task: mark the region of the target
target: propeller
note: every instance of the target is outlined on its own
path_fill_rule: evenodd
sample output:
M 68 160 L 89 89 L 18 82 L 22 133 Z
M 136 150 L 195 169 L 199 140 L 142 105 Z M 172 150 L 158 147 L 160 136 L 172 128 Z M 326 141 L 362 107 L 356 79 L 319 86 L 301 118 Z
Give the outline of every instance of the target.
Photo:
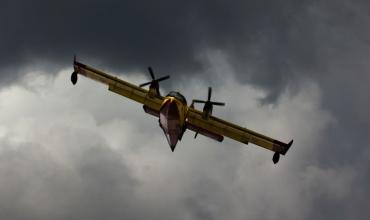
M 208 96 L 206 101 L 202 100 L 194 99 L 189 107 L 194 108 L 194 103 L 203 103 L 204 105 L 203 109 L 203 113 L 202 117 L 205 119 L 209 119 L 207 118 L 212 114 L 213 108 L 214 105 L 219 106 L 223 106 L 226 104 L 222 102 L 217 102 L 211 101 L 212 92 L 212 88 L 210 86 L 208 89 Z
M 202 117 L 205 119 L 209 119 L 208 118 L 211 113 L 212 115 L 213 105 L 220 106 L 225 106 L 225 103 L 221 102 L 217 102 L 211 101 L 212 92 L 212 88 L 210 87 L 208 87 L 208 94 L 207 99 L 206 101 L 202 100 L 195 99 L 193 100 L 191 105 L 189 106 L 192 108 L 194 107 L 194 103 L 203 103 L 204 105 L 203 109 L 203 113 Z M 200 130 L 196 131 L 194 138 L 196 138 L 199 132 L 199 131 Z
M 169 75 L 161 77 L 157 79 L 156 79 L 153 71 L 151 67 L 148 67 L 148 70 L 152 79 L 151 81 L 144 83 L 143 83 L 138 86 L 143 87 L 149 85 L 153 86 L 158 87 L 158 82 L 166 80 L 170 78 L 170 76 Z
M 207 106 L 214 105 L 221 106 L 225 106 L 225 103 L 221 102 L 217 102 L 211 101 L 212 92 L 212 88 L 210 86 L 208 89 L 208 96 L 206 101 L 202 100 L 195 99 L 194 98 L 193 103 L 204 103 L 206 107 Z

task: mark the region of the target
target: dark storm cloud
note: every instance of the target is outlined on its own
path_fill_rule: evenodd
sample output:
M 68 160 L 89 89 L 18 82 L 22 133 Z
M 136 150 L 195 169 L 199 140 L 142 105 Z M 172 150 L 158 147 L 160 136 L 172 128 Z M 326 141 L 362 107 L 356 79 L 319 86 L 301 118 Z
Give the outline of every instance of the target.
M 285 38 L 285 33 L 292 19 L 300 15 L 305 7 L 304 2 L 287 1 L 283 4 L 272 1 L 234 1 L 230 3 L 226 1 L 113 1 L 107 2 L 99 1 L 38 1 L 3 1 L 0 11 L 0 23 L 3 28 L 0 40 L 0 64 L 3 69 L 2 74 L 2 80 L 9 80 L 17 76 L 14 71 L 26 64 L 36 69 L 41 63 L 56 67 L 70 65 L 74 52 L 84 60 L 99 60 L 99 64 L 121 71 L 128 71 L 134 69 L 143 69 L 152 64 L 159 72 L 175 74 L 193 74 L 200 73 L 204 65 L 197 56 L 208 49 L 221 49 L 245 62 L 245 47 L 259 39 L 262 35 L 266 35 L 280 44 Z M 274 60 L 275 56 L 271 55 L 271 62 L 279 62 Z M 285 45 L 280 45 L 280 50 Z
M 333 65 L 341 65 L 357 72 L 358 66 L 357 57 L 367 55 L 369 51 L 367 47 L 367 28 L 368 20 L 366 16 L 369 6 L 359 2 L 336 1 L 332 3 L 315 1 L 234 1 L 230 3 L 226 1 L 103 1 L 47 1 L 37 0 L 32 2 L 26 1 L 3 1 L 0 13 L 0 23 L 3 28 L 0 38 L 0 62 L 2 83 L 7 82 L 22 74 L 22 67 L 27 64 L 30 68 L 51 67 L 70 66 L 72 56 L 75 52 L 83 60 L 91 61 L 92 65 L 101 65 L 124 73 L 134 69 L 144 70 L 148 65 L 154 66 L 159 73 L 182 74 L 200 74 L 207 65 L 198 57 L 208 50 L 220 50 L 227 55 L 240 79 L 262 87 L 271 92 L 266 101 L 273 101 L 288 83 L 294 84 L 304 75 L 319 81 L 324 77 L 325 82 L 332 80 L 334 70 L 328 73 L 327 68 Z M 347 62 L 353 59 L 355 54 L 355 61 Z

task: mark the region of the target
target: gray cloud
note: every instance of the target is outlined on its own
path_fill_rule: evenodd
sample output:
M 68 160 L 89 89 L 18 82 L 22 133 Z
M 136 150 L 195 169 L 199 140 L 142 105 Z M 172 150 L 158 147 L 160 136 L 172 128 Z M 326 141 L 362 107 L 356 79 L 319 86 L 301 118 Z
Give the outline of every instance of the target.
M 0 174 L 2 178 L 0 185 L 1 203 L 1 217 L 5 219 L 52 219 L 79 218 L 100 219 L 108 216 L 108 219 L 114 219 L 118 217 L 134 215 L 132 204 L 127 198 L 134 200 L 132 189 L 135 183 L 130 176 L 124 164 L 117 159 L 117 155 L 107 149 L 100 146 L 86 146 L 79 144 L 73 147 L 78 148 L 83 148 L 80 155 L 70 155 L 74 158 L 69 165 L 62 164 L 46 150 L 42 147 L 29 143 L 19 146 L 19 150 L 14 150 L 15 145 L 11 145 L 1 142 L 2 151 L 0 161 Z
M 105 87 L 82 77 L 76 88 L 69 83 L 69 69 L 58 74 L 55 78 L 34 73 L 24 79 L 25 85 L 12 86 L 0 93 L 1 106 L 0 129 L 1 150 L 0 155 L 0 203 L 2 208 L 0 214 L 8 219 L 63 219 L 67 218 L 112 219 L 122 218 L 139 219 L 145 218 L 160 219 L 176 218 L 181 219 L 246 219 L 282 219 L 310 218 L 317 214 L 319 218 L 334 216 L 328 211 L 321 215 L 316 213 L 316 202 L 332 209 L 332 204 L 345 204 L 348 200 L 361 204 L 367 201 L 362 194 L 366 188 L 362 187 L 362 174 L 367 170 L 361 170 L 356 166 L 323 167 L 316 162 L 324 130 L 333 123 L 333 117 L 320 107 L 321 93 L 317 83 L 308 82 L 294 95 L 287 90 L 274 107 L 258 104 L 259 99 L 267 93 L 231 79 L 227 80 L 215 94 L 221 99 L 236 97 L 228 102 L 228 110 L 216 109 L 215 114 L 283 140 L 294 137 L 297 144 L 276 167 L 271 162 L 272 153 L 252 145 L 246 146 L 227 139 L 221 144 L 204 137 L 193 140 L 193 132 L 187 132 L 175 152 L 171 152 L 155 119 L 143 113 L 141 107 L 126 99 L 108 92 Z M 196 96 L 199 89 L 204 87 L 206 82 L 194 79 L 192 87 L 181 88 L 188 98 Z M 334 213 L 343 218 L 354 213 L 360 217 L 364 213 L 356 206 Z M 250 103 L 246 105 L 240 105 L 237 93 L 243 93 Z M 141 80 L 142 76 L 132 76 L 127 80 L 134 81 Z M 240 112 L 245 112 L 245 117 L 240 118 Z M 339 214 L 350 211 L 346 216 Z

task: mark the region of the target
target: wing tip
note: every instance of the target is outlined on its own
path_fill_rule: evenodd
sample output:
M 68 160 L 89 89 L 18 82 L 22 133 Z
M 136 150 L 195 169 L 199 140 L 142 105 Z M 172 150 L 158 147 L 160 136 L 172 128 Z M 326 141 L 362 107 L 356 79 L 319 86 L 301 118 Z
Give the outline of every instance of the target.
M 287 145 L 286 143 L 284 147 L 285 147 L 284 151 L 280 154 L 285 155 L 292 145 L 293 143 L 293 138 Z
M 290 141 L 290 142 L 286 144 L 284 143 L 283 142 L 284 150 L 280 152 L 276 151 L 273 156 L 272 160 L 274 164 L 277 164 L 278 163 L 280 158 L 280 154 L 283 155 L 285 155 L 292 145 L 293 144 L 293 140 Z

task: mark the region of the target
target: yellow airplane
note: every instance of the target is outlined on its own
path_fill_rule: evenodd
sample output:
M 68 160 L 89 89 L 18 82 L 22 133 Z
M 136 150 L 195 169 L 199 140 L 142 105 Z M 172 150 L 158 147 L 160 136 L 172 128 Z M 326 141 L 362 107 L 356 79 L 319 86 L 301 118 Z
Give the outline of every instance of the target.
M 174 151 L 177 143 L 182 137 L 186 129 L 194 131 L 196 137 L 198 133 L 213 139 L 217 141 L 222 142 L 225 136 L 248 145 L 249 142 L 275 152 L 273 156 L 273 161 L 275 164 L 279 161 L 280 155 L 285 155 L 294 141 L 292 140 L 288 143 L 284 143 L 253 131 L 239 126 L 216 117 L 212 115 L 212 110 L 214 105 L 224 106 L 224 103 L 211 101 L 212 88 L 208 88 L 208 98 L 206 101 L 200 100 L 193 100 L 190 106 L 188 106 L 185 97 L 178 92 L 172 91 L 164 97 L 160 95 L 159 88 L 159 82 L 168 79 L 169 75 L 156 79 L 151 67 L 148 68 L 152 81 L 137 86 L 79 62 L 74 58 L 74 71 L 71 76 L 71 80 L 74 85 L 77 83 L 78 74 L 108 85 L 108 89 L 113 92 L 126 97 L 142 104 L 145 112 L 159 118 L 159 125 L 163 130 L 172 151 Z M 203 112 L 194 108 L 194 103 L 204 103 Z M 149 91 L 142 87 L 149 85 Z

